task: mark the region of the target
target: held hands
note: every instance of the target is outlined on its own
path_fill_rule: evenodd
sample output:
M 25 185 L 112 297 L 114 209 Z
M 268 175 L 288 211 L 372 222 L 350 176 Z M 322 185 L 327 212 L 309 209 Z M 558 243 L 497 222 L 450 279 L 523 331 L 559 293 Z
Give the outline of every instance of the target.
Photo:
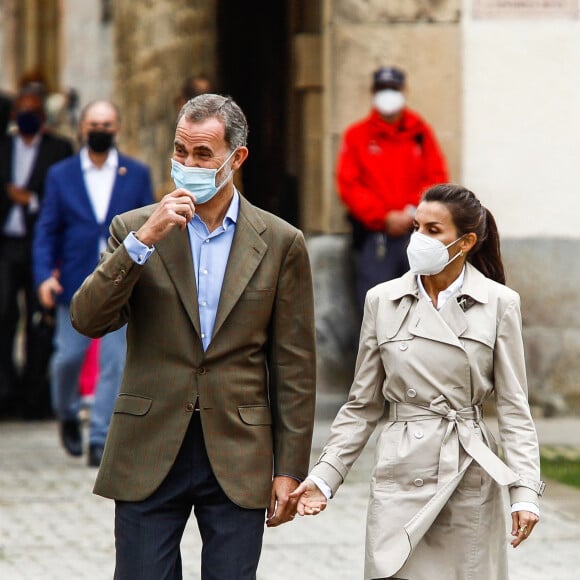
M 176 226 L 183 231 L 195 214 L 195 198 L 191 193 L 184 189 L 177 189 L 163 197 L 152 214 L 137 232 L 137 237 L 140 241 L 148 246 L 152 246 L 163 238 Z
M 528 538 L 539 519 L 535 514 L 527 511 L 520 511 L 512 513 L 512 529 L 511 534 L 515 537 L 510 544 L 515 548 L 519 546 L 522 542 Z
M 293 498 L 291 493 L 298 485 L 298 481 L 290 477 L 284 476 L 275 476 L 272 483 L 271 498 L 268 510 L 266 523 L 267 527 L 275 527 L 294 519 L 296 512 L 296 506 L 297 500 Z
M 327 498 L 311 479 L 306 479 L 290 494 L 290 498 L 297 501 L 297 511 L 301 516 L 308 515 L 317 515 L 327 507 Z

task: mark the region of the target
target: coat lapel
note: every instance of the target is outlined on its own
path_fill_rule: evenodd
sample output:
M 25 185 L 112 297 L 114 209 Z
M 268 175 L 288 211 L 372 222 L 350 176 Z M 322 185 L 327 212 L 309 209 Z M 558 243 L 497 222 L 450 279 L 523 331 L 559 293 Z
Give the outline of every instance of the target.
M 193 266 L 193 262 L 188 231 L 175 228 L 165 238 L 156 244 L 156 249 L 167 270 L 188 315 L 197 333 L 201 338 L 201 328 L 199 314 L 196 283 Z
M 461 345 L 457 335 L 453 333 L 451 329 L 438 311 L 432 305 L 429 301 L 421 297 L 418 301 L 417 306 L 413 312 L 409 324 L 409 331 L 413 335 L 441 342 L 460 347 Z
M 240 209 L 238 219 L 222 287 L 213 333 L 212 342 L 229 314 L 236 303 L 265 255 L 268 247 L 260 235 L 267 227 L 250 204 L 240 194 Z
M 467 317 L 457 301 L 457 296 L 453 295 L 446 302 L 440 312 L 441 317 L 457 338 L 462 335 L 468 328 L 468 324 Z

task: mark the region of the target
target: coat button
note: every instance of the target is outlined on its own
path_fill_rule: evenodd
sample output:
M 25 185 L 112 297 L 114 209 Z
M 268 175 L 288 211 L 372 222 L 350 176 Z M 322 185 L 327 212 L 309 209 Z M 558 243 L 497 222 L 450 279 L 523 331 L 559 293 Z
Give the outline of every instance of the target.
M 195 408 L 194 403 L 190 402 L 189 401 L 186 405 L 186 411 L 189 412 L 193 412 L 194 408 Z
M 422 478 L 416 478 L 413 483 L 418 487 L 419 487 L 423 486 L 424 482 Z
M 415 438 L 419 439 L 423 438 L 424 435 L 423 432 L 419 431 L 416 431 L 414 434 Z
M 408 349 L 408 345 L 405 343 L 401 343 L 399 347 L 401 351 L 406 351 Z
M 198 371 L 198 374 L 202 375 L 206 374 L 207 370 L 205 367 L 199 367 L 197 373 Z
M 407 390 L 407 396 L 411 398 L 412 398 L 416 397 L 417 393 L 415 389 L 411 388 Z

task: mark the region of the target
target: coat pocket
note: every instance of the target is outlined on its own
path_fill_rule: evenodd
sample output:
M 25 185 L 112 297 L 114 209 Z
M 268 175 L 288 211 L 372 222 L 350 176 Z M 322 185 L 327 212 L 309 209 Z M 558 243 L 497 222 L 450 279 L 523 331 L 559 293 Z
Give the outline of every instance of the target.
M 140 396 L 120 393 L 115 403 L 114 412 L 116 414 L 127 414 L 141 416 L 146 415 L 149 411 L 152 405 L 152 399 L 150 398 Z
M 260 405 L 258 406 L 239 406 L 238 410 L 240 417 L 245 424 L 250 425 L 272 425 L 272 417 L 270 408 L 265 405 Z

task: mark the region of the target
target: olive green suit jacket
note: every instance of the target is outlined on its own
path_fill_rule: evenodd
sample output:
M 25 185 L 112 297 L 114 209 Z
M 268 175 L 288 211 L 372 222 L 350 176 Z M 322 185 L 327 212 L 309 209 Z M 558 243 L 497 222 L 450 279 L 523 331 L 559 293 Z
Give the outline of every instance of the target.
M 212 468 L 223 490 L 234 503 L 246 508 L 265 508 L 270 502 L 272 475 L 288 475 L 300 479 L 307 475 L 313 426 L 315 397 L 315 341 L 312 279 L 307 251 L 302 233 L 279 218 L 257 208 L 241 197 L 239 215 L 220 297 L 213 338 L 205 353 L 202 346 L 193 261 L 187 231 L 174 228 L 157 246 L 144 266 L 133 262 L 122 243 L 130 231 L 137 231 L 153 212 L 154 204 L 115 217 L 111 225 L 108 247 L 95 271 L 88 277 L 72 299 L 71 316 L 74 327 L 86 336 L 99 337 L 127 323 L 127 356 L 126 365 L 94 491 L 103 496 L 126 501 L 139 501 L 151 495 L 166 477 L 179 450 L 198 399 L 205 442 Z

